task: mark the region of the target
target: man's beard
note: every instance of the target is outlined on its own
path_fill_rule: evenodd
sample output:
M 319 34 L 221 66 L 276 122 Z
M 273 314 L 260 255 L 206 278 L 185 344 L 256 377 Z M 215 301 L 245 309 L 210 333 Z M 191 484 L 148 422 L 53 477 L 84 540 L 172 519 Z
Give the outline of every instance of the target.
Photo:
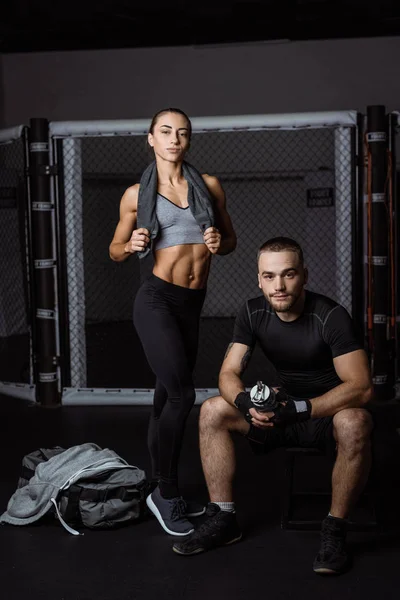
M 277 312 L 283 312 L 281 313 L 289 312 L 298 300 L 299 296 L 292 295 L 288 295 L 287 299 L 284 300 L 286 301 L 278 301 L 277 299 L 275 302 L 273 297 L 269 297 L 269 301 L 273 309 Z

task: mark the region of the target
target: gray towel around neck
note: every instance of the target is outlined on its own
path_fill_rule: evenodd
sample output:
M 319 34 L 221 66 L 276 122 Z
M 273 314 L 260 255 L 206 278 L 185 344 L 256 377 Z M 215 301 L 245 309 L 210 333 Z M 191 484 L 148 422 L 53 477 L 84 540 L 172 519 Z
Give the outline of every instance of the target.
M 159 224 L 156 215 L 156 200 L 158 184 L 158 176 L 155 160 L 146 169 L 141 178 L 138 198 L 137 217 L 137 228 L 147 228 L 150 233 L 150 242 L 144 251 L 137 253 L 139 258 L 143 258 L 149 254 L 151 250 L 152 242 L 157 236 L 159 231 Z M 188 200 L 189 208 L 203 233 L 209 227 L 214 226 L 215 221 L 212 198 L 199 171 L 192 165 L 183 161 L 182 168 L 182 173 L 188 184 Z

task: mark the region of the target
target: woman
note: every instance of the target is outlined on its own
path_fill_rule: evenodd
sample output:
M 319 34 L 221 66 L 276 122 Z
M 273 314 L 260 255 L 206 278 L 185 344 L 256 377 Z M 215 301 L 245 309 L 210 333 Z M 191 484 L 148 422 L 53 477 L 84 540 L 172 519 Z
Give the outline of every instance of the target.
M 147 499 L 147 504 L 167 533 L 180 536 L 189 534 L 194 529 L 187 517 L 186 505 L 179 493 L 177 475 L 178 463 L 186 420 L 195 400 L 195 391 L 192 376 L 197 352 L 199 319 L 204 299 L 212 254 L 229 254 L 236 247 L 236 237 L 226 207 L 225 195 L 217 178 L 201 174 L 183 159 L 190 145 L 191 123 L 185 113 L 173 107 L 159 112 L 153 117 L 148 135 L 148 143 L 154 152 L 155 160 L 145 171 L 140 182 L 127 189 L 120 202 L 120 219 L 110 246 L 110 257 L 116 261 L 121 261 L 136 253 L 141 257 L 152 251 L 154 256 L 153 275 L 142 284 L 136 296 L 134 306 L 134 323 L 149 363 L 156 376 L 156 383 L 153 408 L 149 426 L 148 443 L 152 461 L 153 476 L 158 479 L 158 485 Z

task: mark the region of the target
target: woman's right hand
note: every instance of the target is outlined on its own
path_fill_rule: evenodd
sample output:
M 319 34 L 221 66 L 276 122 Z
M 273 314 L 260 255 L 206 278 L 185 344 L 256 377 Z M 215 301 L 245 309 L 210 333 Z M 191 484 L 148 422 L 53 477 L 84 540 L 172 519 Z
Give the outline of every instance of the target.
M 147 228 L 140 228 L 133 231 L 130 240 L 126 244 L 124 248 L 124 252 L 134 254 L 132 253 L 143 251 L 147 246 L 150 241 L 150 233 Z

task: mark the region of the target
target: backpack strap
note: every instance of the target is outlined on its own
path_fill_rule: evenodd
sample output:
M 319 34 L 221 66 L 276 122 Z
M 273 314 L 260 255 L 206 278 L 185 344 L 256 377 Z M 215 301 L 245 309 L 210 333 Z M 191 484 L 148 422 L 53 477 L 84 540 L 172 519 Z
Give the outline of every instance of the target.
M 68 489 L 63 492 L 63 496 L 67 499 L 67 505 L 64 513 L 64 517 L 67 522 L 75 522 L 80 520 L 79 501 L 85 501 L 103 503 L 111 499 L 119 499 L 126 502 L 138 497 L 144 497 L 142 490 L 147 490 L 147 483 L 145 479 L 143 481 L 130 488 L 123 486 L 111 488 L 98 489 L 80 486 L 79 484 L 73 484 Z
M 65 521 L 74 523 L 81 521 L 80 516 L 79 503 L 83 489 L 79 486 L 75 485 L 71 485 L 68 489 L 66 493 L 62 494 L 68 499 L 67 505 L 64 512 L 64 517 Z
M 80 488 L 80 492 L 79 499 L 84 501 L 99 502 L 105 502 L 111 499 L 119 499 L 123 501 L 129 501 L 141 495 L 138 487 L 133 488 L 129 488 L 122 486 L 115 488 L 96 489 L 84 487 Z M 71 486 L 75 488 L 80 486 Z
M 35 474 L 35 470 L 29 468 L 25 466 L 22 466 L 20 476 L 21 478 L 29 481 Z
M 44 453 L 42 448 L 41 448 L 38 450 L 38 454 L 39 452 L 41 459 L 42 457 L 42 462 L 47 462 L 49 460 L 48 455 L 47 457 L 45 453 Z
M 28 480 L 29 480 L 35 475 L 36 469 L 32 469 L 24 465 L 22 465 L 21 472 L 21 478 Z M 41 459 L 40 462 L 48 462 L 49 458 L 43 451 L 44 450 L 40 448 L 37 452 L 39 458 Z

